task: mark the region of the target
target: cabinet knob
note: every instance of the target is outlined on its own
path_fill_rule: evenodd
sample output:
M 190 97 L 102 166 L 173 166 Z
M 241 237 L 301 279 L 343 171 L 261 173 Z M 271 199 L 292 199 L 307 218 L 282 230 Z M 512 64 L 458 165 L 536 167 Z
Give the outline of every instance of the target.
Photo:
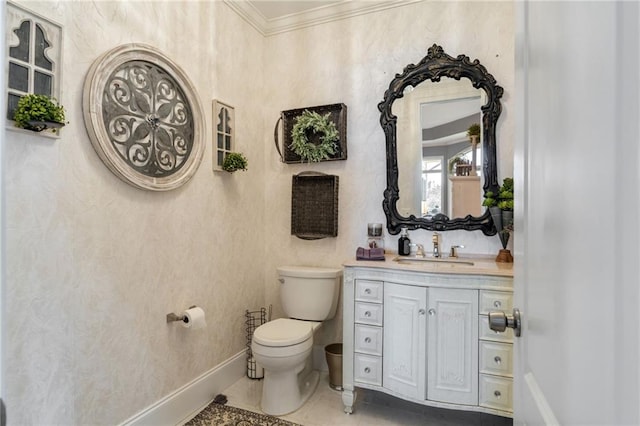
M 364 339 L 365 343 L 369 343 L 371 342 L 371 338 L 369 337 L 367 337 Z
M 436 314 L 436 310 L 432 308 L 428 310 L 428 312 L 430 316 L 434 316 Z
M 364 290 L 365 294 L 371 294 L 371 289 L 369 288 L 367 288 Z
M 365 373 L 370 373 L 371 371 L 372 370 L 368 367 L 365 367 L 364 370 Z
M 501 302 L 499 300 L 495 300 L 493 304 L 495 308 L 500 308 L 501 306 Z
M 494 362 L 499 365 L 500 365 L 502 361 L 500 356 L 495 356 L 494 358 Z
M 364 315 L 366 316 L 364 317 L 371 317 L 371 312 L 369 311 L 365 311 Z
M 499 399 L 501 396 L 501 392 L 499 390 L 495 390 L 497 391 L 494 391 L 494 396 Z
M 425 309 L 421 309 L 418 311 L 419 315 L 425 315 L 426 312 Z

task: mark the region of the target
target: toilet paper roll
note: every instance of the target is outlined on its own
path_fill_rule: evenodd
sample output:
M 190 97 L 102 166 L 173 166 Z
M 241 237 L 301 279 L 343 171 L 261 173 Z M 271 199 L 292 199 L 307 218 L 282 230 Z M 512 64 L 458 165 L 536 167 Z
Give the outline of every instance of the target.
M 206 327 L 205 313 L 203 309 L 199 307 L 194 307 L 187 310 L 183 313 L 184 318 L 183 321 L 183 327 L 187 328 L 196 329 L 200 329 Z

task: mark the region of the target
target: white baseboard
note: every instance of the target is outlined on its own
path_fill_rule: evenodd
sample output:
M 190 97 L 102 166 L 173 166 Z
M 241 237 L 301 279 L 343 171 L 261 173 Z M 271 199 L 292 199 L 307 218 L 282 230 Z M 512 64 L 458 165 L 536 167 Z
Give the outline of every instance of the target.
M 222 392 L 246 374 L 246 353 L 244 350 L 200 376 L 122 423 L 121 426 L 172 426 L 184 424 L 210 403 L 216 395 Z

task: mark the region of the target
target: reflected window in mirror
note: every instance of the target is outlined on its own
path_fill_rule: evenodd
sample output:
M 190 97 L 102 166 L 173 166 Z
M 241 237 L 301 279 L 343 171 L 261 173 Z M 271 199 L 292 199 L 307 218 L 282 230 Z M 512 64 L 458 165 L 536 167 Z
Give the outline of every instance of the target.
M 444 161 L 444 157 L 440 156 L 433 156 L 423 155 L 422 166 L 422 189 L 421 212 L 421 216 L 427 218 L 431 218 L 440 213 L 446 204 L 445 192 L 443 190 L 445 187 L 444 170 L 443 165 Z

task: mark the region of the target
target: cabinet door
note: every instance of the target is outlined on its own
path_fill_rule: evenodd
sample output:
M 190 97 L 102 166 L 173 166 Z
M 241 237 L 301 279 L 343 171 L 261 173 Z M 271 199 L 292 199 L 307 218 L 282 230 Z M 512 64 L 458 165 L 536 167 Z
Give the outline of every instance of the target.
M 437 401 L 473 405 L 478 405 L 478 292 L 474 290 L 435 288 L 430 288 L 428 294 L 429 301 L 428 308 L 428 350 L 427 399 Z
M 427 288 L 395 284 L 384 282 L 384 293 L 383 380 L 383 387 L 407 396 L 419 399 L 425 399 L 426 392 L 425 388 L 426 366 L 425 360 L 426 348 L 426 314 L 425 316 L 427 293 Z

